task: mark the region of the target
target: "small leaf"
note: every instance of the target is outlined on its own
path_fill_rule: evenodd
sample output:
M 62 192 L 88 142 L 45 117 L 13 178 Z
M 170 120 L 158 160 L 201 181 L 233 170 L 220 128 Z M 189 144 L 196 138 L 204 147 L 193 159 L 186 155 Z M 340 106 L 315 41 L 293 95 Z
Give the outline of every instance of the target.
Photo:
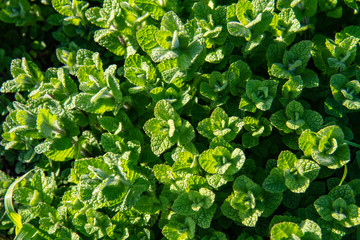
M 248 41 L 249 41 L 251 37 L 251 33 L 249 29 L 243 26 L 238 22 L 228 22 L 227 27 L 230 34 L 231 35 L 238 37 L 243 37 Z

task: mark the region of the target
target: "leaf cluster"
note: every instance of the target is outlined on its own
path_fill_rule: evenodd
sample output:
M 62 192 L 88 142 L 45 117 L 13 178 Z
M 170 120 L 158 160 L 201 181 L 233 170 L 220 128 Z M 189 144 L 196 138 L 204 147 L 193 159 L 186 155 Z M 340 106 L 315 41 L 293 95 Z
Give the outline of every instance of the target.
M 360 2 L 352 0 L 200 0 L 51 0 L 36 1 L 22 0 L 6 0 L 0 3 L 0 29 L 5 33 L 0 38 L 3 44 L 0 49 L 0 135 L 0 198 L 5 200 L 0 206 L 1 219 L 0 236 L 39 240 L 48 239 L 130 239 L 209 240 L 294 239 L 315 240 L 354 239 L 359 236 L 360 214 L 360 157 L 359 144 L 360 128 L 358 123 L 360 108 Z

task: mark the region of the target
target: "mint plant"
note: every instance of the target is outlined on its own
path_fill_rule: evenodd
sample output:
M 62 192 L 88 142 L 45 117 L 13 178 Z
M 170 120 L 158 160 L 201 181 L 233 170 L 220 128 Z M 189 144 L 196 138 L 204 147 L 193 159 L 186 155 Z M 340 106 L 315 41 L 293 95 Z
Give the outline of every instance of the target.
M 318 163 L 329 168 L 334 169 L 341 167 L 350 161 L 350 150 L 346 142 L 344 142 L 344 134 L 342 130 L 337 126 L 333 125 L 334 126 L 329 126 L 322 129 L 316 133 L 309 130 L 304 131 L 299 138 L 299 146 L 306 156 L 310 156 Z
M 297 134 L 301 134 L 304 129 L 309 129 L 315 131 L 320 130 L 323 123 L 323 118 L 318 112 L 307 109 L 304 109 L 303 105 L 299 102 L 293 100 L 286 105 L 285 110 L 280 110 L 274 113 L 270 118 L 271 124 L 279 130 L 285 133 L 297 132 Z
M 194 137 L 194 130 L 190 123 L 186 120 L 182 120 L 172 107 L 166 100 L 162 100 L 156 104 L 154 111 L 155 117 L 147 121 L 144 126 L 144 129 L 151 138 L 151 147 L 153 152 L 157 155 L 159 155 L 171 147 L 175 144 L 177 144 L 180 146 L 184 145 L 190 142 Z
M 0 41 L 0 136 L 0 239 L 68 240 L 125 239 L 143 240 L 162 239 L 236 240 L 287 239 L 326 240 L 357 239 L 359 234 L 359 201 L 360 149 L 358 116 L 360 107 L 360 60 L 359 53 L 360 33 L 359 2 L 352 0 L 233 0 L 229 1 L 155 0 L 54 0 L 50 1 L 6 0 L 0 3 Z
M 261 81 L 259 80 L 249 80 L 246 85 L 246 94 L 243 95 L 240 102 L 239 108 L 245 111 L 255 112 L 257 108 L 262 111 L 266 111 L 270 109 L 275 96 L 277 91 L 277 82 L 270 80 Z
M 209 139 L 213 139 L 215 137 L 223 137 L 227 141 L 232 141 L 236 136 L 243 126 L 244 123 L 237 117 L 233 116 L 229 118 L 229 117 L 224 110 L 220 108 L 216 108 L 212 113 L 210 117 L 205 119 L 200 122 L 197 128 L 198 132 L 205 137 Z
M 275 193 L 279 192 L 283 192 L 288 189 L 295 193 L 304 193 L 309 186 L 311 181 L 315 180 L 320 170 L 320 166 L 314 162 L 310 160 L 304 159 L 297 159 L 296 155 L 289 151 L 282 151 L 279 156 L 277 162 L 277 167 L 272 169 L 269 176 L 264 180 L 263 184 L 263 188 L 268 191 Z
M 246 226 L 254 227 L 261 216 L 264 215 L 266 216 L 274 211 L 281 202 L 282 198 L 282 194 L 275 194 L 269 193 L 263 190 L 260 185 L 257 184 L 247 177 L 243 175 L 235 179 L 233 186 L 233 193 L 226 199 L 221 207 L 223 214 L 229 218 L 235 221 L 239 221 Z
M 360 224 L 359 220 L 360 220 L 358 213 L 359 212 L 359 208 L 355 203 L 354 195 L 353 191 L 350 186 L 346 185 L 336 187 L 330 191 L 328 195 L 321 197 L 314 202 L 315 207 L 320 216 L 326 221 L 333 221 L 347 228 Z
M 269 239 L 284 239 L 288 238 L 309 239 L 321 239 L 322 235 L 321 234 L 321 228 L 316 223 L 311 220 L 306 219 L 305 221 L 298 225 L 298 224 L 291 222 L 282 222 L 275 225 L 271 228 L 271 238 Z
M 247 132 L 242 134 L 242 145 L 246 148 L 251 148 L 258 145 L 259 143 L 259 138 L 269 136 L 272 130 L 272 127 L 270 123 L 266 118 L 262 118 L 258 119 L 248 116 L 243 118 L 244 124 L 244 128 Z
M 345 76 L 341 74 L 336 74 L 331 77 L 330 84 L 333 96 L 335 100 L 339 102 L 348 109 L 351 110 L 358 110 L 359 108 L 359 100 L 358 95 L 360 90 L 359 85 L 359 81 L 357 80 L 350 80 Z

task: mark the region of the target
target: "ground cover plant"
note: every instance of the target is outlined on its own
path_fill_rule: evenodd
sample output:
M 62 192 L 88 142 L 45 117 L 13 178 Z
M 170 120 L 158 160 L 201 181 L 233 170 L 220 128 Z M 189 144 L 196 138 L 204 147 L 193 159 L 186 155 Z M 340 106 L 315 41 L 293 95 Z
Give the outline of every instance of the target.
M 0 167 L 0 239 L 108 239 L 231 240 L 292 239 L 315 240 L 360 239 L 360 20 L 358 0 L 200 0 L 86 0 L 5 0 L 0 3 L 0 45 L 0 116 L 1 126 Z

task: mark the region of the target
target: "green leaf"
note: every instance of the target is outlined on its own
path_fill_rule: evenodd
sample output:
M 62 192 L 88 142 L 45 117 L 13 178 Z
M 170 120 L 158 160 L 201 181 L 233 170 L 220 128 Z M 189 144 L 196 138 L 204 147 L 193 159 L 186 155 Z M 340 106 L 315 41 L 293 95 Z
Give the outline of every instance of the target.
M 108 29 L 103 29 L 95 31 L 94 36 L 94 41 L 98 43 L 116 55 L 117 55 L 121 56 L 125 54 L 126 50 L 123 37 L 119 32 L 114 30 Z
M 92 7 L 85 12 L 85 15 L 88 20 L 95 25 L 99 26 L 97 27 L 105 28 L 109 27 L 109 23 L 107 19 L 108 18 L 109 18 L 110 13 L 99 7 Z
M 151 83 L 155 81 L 156 77 L 156 73 L 155 69 L 149 60 L 144 57 L 137 54 L 136 54 L 129 56 L 126 60 L 124 65 L 125 69 L 124 76 L 133 84 L 137 86 L 145 86 L 149 83 Z
M 140 46 L 143 50 L 149 54 L 151 51 L 153 49 L 157 47 L 158 47 L 157 40 L 156 42 L 155 35 L 158 30 L 155 26 L 151 25 L 147 25 L 139 30 L 136 34 L 137 40 Z
M 259 110 L 265 111 L 269 110 L 275 97 L 277 91 L 277 87 L 278 83 L 274 81 L 270 80 L 261 81 L 259 80 L 249 80 L 246 85 L 246 94 L 249 99 L 255 104 L 256 108 L 261 109 Z
M 159 155 L 171 147 L 176 143 L 179 145 L 184 145 L 188 143 L 195 137 L 195 133 L 193 128 L 188 121 L 182 121 L 179 115 L 175 111 L 171 105 L 165 100 L 160 100 L 156 105 L 154 110 L 154 114 L 156 118 L 153 118 L 147 121 L 144 126 L 144 129 L 147 135 L 151 136 L 151 148 L 153 152 L 157 155 Z
M 32 171 L 30 171 L 28 172 L 19 178 L 17 179 L 11 184 L 6 192 L 4 199 L 4 204 L 5 210 L 7 215 L 14 224 L 16 227 L 16 233 L 20 233 L 19 232 L 23 226 L 21 219 L 21 216 L 17 213 L 16 212 L 13 205 L 13 193 L 15 188 L 17 184 L 27 177 Z
M 333 219 L 331 215 L 332 203 L 331 198 L 327 196 L 321 196 L 321 197 L 317 199 L 314 203 L 314 205 L 317 211 L 322 218 L 327 221 L 331 221 Z
M 214 215 L 217 208 L 214 204 L 213 207 L 212 205 L 209 209 L 205 209 L 201 208 L 198 212 L 197 211 L 193 217 L 194 221 L 196 222 L 198 226 L 202 228 L 207 229 L 210 227 L 212 219 Z
M 215 167 L 217 165 L 217 161 L 216 160 L 213 156 L 213 150 L 210 149 L 205 151 L 200 155 L 199 159 L 199 163 L 202 168 L 208 173 L 212 174 L 216 174 L 217 173 Z
M 73 13 L 71 3 L 71 1 L 65 0 L 53 0 L 52 3 L 52 5 L 56 11 L 57 11 L 61 14 L 67 16 L 71 16 Z
M 17 234 L 14 240 L 28 240 L 36 238 L 38 231 L 36 228 L 31 225 L 27 223 L 26 222 Z
M 227 25 L 228 30 L 231 36 L 232 35 L 238 37 L 243 37 L 248 41 L 250 40 L 251 36 L 251 31 L 249 29 L 242 25 L 238 22 L 228 22 Z
M 302 117 L 302 118 L 306 123 L 306 124 L 312 131 L 316 131 L 320 130 L 324 122 L 323 118 L 320 114 L 320 113 L 310 110 L 305 109 L 304 113 Z
M 42 135 L 47 138 L 53 138 L 60 135 L 60 136 L 65 134 L 64 130 L 60 128 L 57 116 L 50 113 L 48 109 L 40 109 L 38 113 L 37 120 L 36 119 L 37 128 Z
M 305 68 L 307 64 L 311 57 L 312 42 L 307 40 L 304 40 L 300 42 L 293 45 L 290 50 L 285 52 L 284 54 L 283 61 L 284 66 L 290 66 L 289 70 L 291 71 L 295 71 L 295 73 L 301 73 Z M 297 61 L 299 61 L 300 65 L 298 67 L 297 65 Z
M 34 62 L 30 61 L 24 57 L 21 59 L 12 59 L 10 69 L 13 80 L 9 80 L 3 83 L 0 91 L 8 93 L 9 92 L 25 91 L 26 90 L 30 91 L 34 89 L 39 83 L 43 81 L 44 77 L 40 69 Z
M 225 111 L 221 108 L 217 107 L 212 113 L 210 117 L 202 120 L 199 124 L 197 128 L 198 132 L 202 135 L 212 140 L 215 137 L 223 137 L 227 141 L 232 141 L 236 136 L 243 126 L 243 122 L 239 118 L 234 116 L 229 118 Z
M 171 105 L 165 100 L 160 100 L 156 105 L 154 110 L 154 114 L 157 119 L 160 119 L 164 121 L 173 120 L 174 120 L 175 127 L 176 126 L 181 125 L 181 120 L 180 118 Z
M 239 108 L 240 109 L 244 111 L 253 112 L 253 113 L 256 112 L 256 106 L 252 101 L 251 99 L 246 96 L 243 96 L 240 101 Z
M 299 174 L 300 175 L 292 175 L 289 170 L 286 172 L 285 173 L 285 184 L 289 190 L 290 189 L 293 192 L 298 193 L 302 193 L 306 191 L 310 184 L 310 182 L 309 178 L 306 177 Z
M 284 177 L 280 170 L 277 168 L 275 168 L 271 170 L 270 174 L 264 181 L 262 185 L 262 186 L 265 190 L 270 192 L 273 193 L 280 193 L 284 192 L 287 188 L 284 182 Z
M 233 181 L 233 177 L 228 175 L 214 174 L 213 175 L 207 174 L 206 177 L 207 183 L 212 187 L 216 189 L 221 187 L 222 186 L 226 184 L 230 181 Z
M 302 78 L 299 76 L 294 76 L 296 77 L 290 76 L 289 80 L 283 85 L 282 90 L 282 95 L 286 98 L 291 99 L 295 99 L 299 97 L 301 95 L 303 88 L 304 87 Z
M 312 132 L 309 130 L 305 130 L 301 135 L 299 138 L 299 148 L 303 151 L 305 156 L 311 156 L 312 152 L 313 152 L 313 148 L 317 145 L 317 141 L 316 134 Z
M 230 195 L 228 199 L 229 199 L 231 207 L 238 211 L 238 217 L 240 217 L 242 223 L 246 226 L 254 227 L 256 223 L 263 212 L 265 208 L 262 189 L 260 186 L 244 175 L 241 175 L 235 179 L 233 186 L 234 191 L 234 195 Z M 224 202 L 222 208 L 225 208 L 226 204 Z M 223 212 L 226 217 L 227 213 Z
M 235 96 L 237 96 L 245 90 L 246 86 L 246 82 L 251 78 L 252 74 L 251 70 L 247 63 L 244 62 L 240 60 L 238 60 L 230 65 L 228 70 L 236 74 L 236 78 L 232 78 L 230 81 L 230 92 Z
M 172 147 L 175 143 L 170 140 L 168 136 L 159 135 L 155 135 L 155 136 L 151 138 L 151 148 L 154 154 L 158 156 L 160 155 L 168 149 Z
M 48 158 L 54 161 L 67 161 L 72 159 L 76 156 L 74 144 L 73 139 L 72 139 L 68 137 L 63 137 L 65 138 L 56 139 L 52 140 L 49 144 L 45 152 L 44 153 Z
M 318 76 L 313 70 L 309 69 L 304 69 L 304 71 L 300 74 L 303 81 L 304 87 L 307 88 L 311 88 L 318 87 L 319 85 L 319 78 Z
M 141 8 L 143 10 L 149 13 L 154 19 L 159 20 L 165 14 L 165 10 L 156 2 L 154 2 L 147 0 L 135 0 L 135 4 Z
M 254 18 L 255 13 L 254 12 L 253 5 L 251 2 L 244 0 L 240 0 L 236 5 L 236 15 L 239 21 L 245 25 L 249 23 L 250 21 L 247 17 L 246 18 L 247 12 L 251 14 L 250 16 Z
M 156 214 L 159 210 L 160 212 L 160 202 L 157 198 L 144 195 L 142 195 L 140 199 L 139 199 L 134 207 L 137 210 L 143 213 L 154 214 Z
M 246 148 L 251 148 L 257 146 L 259 143 L 259 137 L 255 136 L 254 137 L 252 133 L 247 132 L 242 135 L 242 145 Z
M 285 79 L 289 79 L 291 76 L 292 75 L 284 65 L 280 63 L 275 63 L 271 65 L 271 67 L 270 71 L 271 75 L 276 76 L 274 77 Z
M 343 225 L 347 228 L 350 228 L 356 226 L 360 224 L 360 208 L 354 204 L 353 204 L 349 206 L 348 207 L 346 210 L 348 215 L 348 219 L 347 219 L 341 224 Z
M 163 17 L 161 23 L 161 28 L 162 30 L 166 30 L 172 33 L 176 31 L 181 32 L 184 30 L 184 27 L 180 19 L 176 14 L 174 11 L 168 11 Z
M 308 219 L 302 221 L 300 225 L 299 225 L 305 236 L 309 237 L 315 240 L 323 239 L 322 238 L 322 234 L 321 229 L 319 225 L 313 221 Z
M 188 217 L 182 217 L 175 215 L 170 220 L 170 222 L 163 227 L 162 232 L 165 237 L 169 239 L 176 240 L 185 240 L 194 238 L 196 226 L 195 223 L 192 218 Z
M 114 99 L 110 98 L 95 98 L 93 97 L 98 95 L 94 95 L 87 93 L 81 93 L 75 96 L 75 104 L 82 110 L 91 113 L 99 114 L 103 114 L 105 112 L 114 110 L 115 106 L 115 102 Z M 100 96 L 102 92 L 99 91 Z
M 173 172 L 171 167 L 167 165 L 163 164 L 157 164 L 159 165 L 155 165 L 153 169 L 154 171 L 155 176 L 161 183 L 168 184 L 172 183 L 175 179 L 175 175 L 176 176 Z
M 182 124 L 179 131 L 180 133 L 180 135 L 177 141 L 177 144 L 183 146 L 184 146 L 192 141 L 195 137 L 195 132 L 193 126 L 187 121 L 183 120 Z
M 287 127 L 286 123 L 288 120 L 285 110 L 280 110 L 271 115 L 270 120 L 271 124 L 278 129 L 286 133 L 290 133 L 292 130 Z
M 280 222 L 282 223 L 275 224 L 271 229 L 270 235 L 271 233 L 270 239 L 274 240 L 281 239 L 289 239 L 293 238 L 301 239 L 304 235 L 304 234 L 298 225 L 294 223 L 290 222 Z
M 178 213 L 184 215 L 189 216 L 193 214 L 193 210 L 191 207 L 191 206 L 193 202 L 189 199 L 187 194 L 183 194 L 185 195 L 180 195 L 175 201 L 172 207 L 173 210 Z

